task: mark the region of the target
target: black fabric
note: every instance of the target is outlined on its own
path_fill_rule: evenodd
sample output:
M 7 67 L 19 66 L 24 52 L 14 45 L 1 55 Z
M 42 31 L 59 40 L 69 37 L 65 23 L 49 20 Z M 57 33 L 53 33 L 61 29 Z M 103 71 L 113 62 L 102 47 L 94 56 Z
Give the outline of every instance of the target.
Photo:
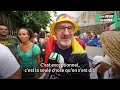
M 35 73 L 33 72 L 25 72 L 25 70 L 22 70 L 22 79 L 35 79 Z M 33 69 L 33 68 L 32 67 L 32 69 Z
M 90 69 L 89 66 L 88 57 L 87 59 L 87 54 L 86 53 L 82 54 L 74 54 L 70 56 L 69 61 L 70 64 L 77 64 L 77 62 L 80 67 L 66 67 L 62 68 L 65 70 L 66 69 L 78 69 L 76 70 L 81 69 L 85 70 L 85 69 L 88 71 L 84 72 L 86 71 L 82 72 L 83 71 L 75 72 L 68 72 L 70 73 L 64 72 L 51 72 L 49 78 L 50 79 L 90 79 L 90 74 L 88 70 Z M 56 61 L 55 63 L 55 61 L 56 60 L 49 60 L 51 64 L 54 63 L 58 64 L 57 63 Z M 52 61 L 54 61 L 53 63 Z
M 65 50 L 61 50 L 58 46 L 59 45 L 55 44 L 55 52 L 61 54 L 64 58 L 65 63 L 69 63 L 69 60 L 68 62 L 70 55 L 71 57 L 72 47 L 72 46 Z
M 44 42 L 41 47 L 40 45 L 41 54 L 40 57 L 41 58 L 41 62 L 44 62 L 45 58 L 45 52 L 46 44 Z

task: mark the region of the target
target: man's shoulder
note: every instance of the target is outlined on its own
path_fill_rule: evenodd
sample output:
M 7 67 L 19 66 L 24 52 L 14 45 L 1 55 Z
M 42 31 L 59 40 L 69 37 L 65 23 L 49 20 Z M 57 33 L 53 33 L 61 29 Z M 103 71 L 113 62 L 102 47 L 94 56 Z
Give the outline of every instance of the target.
M 12 39 L 10 38 L 14 39 L 18 39 L 17 38 L 16 36 L 8 35 L 8 38 Z
M 0 54 L 0 58 L 2 58 L 2 56 L 7 55 L 10 51 L 8 47 L 4 45 L 0 44 L 0 48 L 1 52 Z M 6 56 L 6 58 L 7 58 L 7 57 Z
M 2 44 L 0 44 L 0 48 L 2 48 L 3 49 L 4 48 L 8 48 Z
M 12 41 L 19 42 L 18 38 L 15 36 L 13 36 L 9 35 L 8 38 L 9 41 Z

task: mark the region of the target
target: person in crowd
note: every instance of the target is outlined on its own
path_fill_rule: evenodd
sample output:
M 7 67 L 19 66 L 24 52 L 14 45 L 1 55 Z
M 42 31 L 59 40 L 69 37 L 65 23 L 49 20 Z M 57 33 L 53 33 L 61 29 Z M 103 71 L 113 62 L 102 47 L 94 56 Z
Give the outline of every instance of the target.
M 50 32 L 48 31 L 46 31 L 46 36 L 47 40 L 46 43 L 51 36 L 52 36 Z
M 120 52 L 120 32 L 118 31 L 111 31 L 107 32 L 103 32 L 101 35 L 100 40 L 101 38 L 102 48 L 103 46 L 104 54 L 105 54 L 103 58 L 100 62 L 99 66 L 97 70 L 97 74 L 99 79 L 116 79 L 120 79 L 120 56 L 119 58 Z M 106 75 L 108 75 L 107 78 L 106 78 L 105 74 L 106 72 L 110 72 Z
M 94 33 L 91 33 L 89 38 L 92 39 L 94 38 Z
M 39 35 L 40 36 L 39 40 L 39 44 L 41 51 L 41 61 L 44 62 L 45 58 L 45 50 L 46 44 L 48 37 L 46 40 L 46 32 L 45 31 L 41 31 Z
M 45 52 L 46 44 L 50 37 L 51 37 L 51 33 L 48 31 L 41 31 L 39 37 L 40 35 L 39 41 L 39 45 L 41 49 L 41 61 L 44 62 L 45 58 Z
M 41 47 L 44 42 L 45 36 L 46 35 L 45 31 L 41 31 L 39 35 L 39 44 Z
M 39 44 L 38 39 L 38 34 L 36 33 L 34 33 L 34 42 L 35 44 Z
M 100 40 L 100 36 L 101 36 L 99 32 L 97 35 L 97 39 Z
M 19 43 L 19 41 L 16 36 L 13 36 L 9 35 L 9 30 L 7 26 L 8 25 L 2 24 L 0 24 L 0 43 L 8 47 L 16 58 L 16 60 L 18 55 L 17 50 L 17 46 Z
M 80 30 L 78 30 L 74 35 L 74 36 L 80 43 L 84 49 L 85 51 L 86 49 L 86 44 L 81 40 L 80 39 Z
M 80 30 L 78 30 L 74 35 L 75 38 L 80 38 Z
M 9 48 L 1 44 L 0 45 L 0 79 L 21 79 L 20 70 L 20 66 L 13 54 L 11 52 Z
M 17 48 L 19 56 L 19 62 L 21 66 L 20 68 L 22 77 L 24 79 L 32 79 L 30 78 L 34 79 L 36 78 L 36 79 L 40 77 L 40 71 L 39 73 L 40 67 L 40 52 L 41 54 L 40 47 L 38 45 L 32 42 L 31 41 L 32 37 L 33 39 L 33 31 L 29 28 L 27 28 L 23 27 L 19 29 L 18 32 L 18 39 L 19 39 L 21 43 L 18 45 L 17 44 Z
M 95 32 L 94 37 L 93 39 L 97 39 L 97 34 Z
M 84 69 L 88 70 L 89 68 L 89 64 L 86 52 L 83 48 L 82 46 L 77 39 L 74 38 L 74 32 L 75 34 L 80 27 L 75 23 L 74 23 L 72 19 L 69 15 L 65 14 L 62 14 L 58 16 L 55 22 L 50 26 L 50 30 L 53 36 L 53 37 L 49 39 L 46 45 L 46 53 L 45 60 L 44 64 L 48 64 L 52 65 L 56 64 L 60 65 L 65 64 L 65 65 L 78 64 L 78 67 L 64 67 L 60 66 L 46 67 L 45 65 L 44 69 L 47 70 L 47 68 L 50 68 L 51 70 L 51 72 L 44 72 L 41 78 L 46 78 L 46 77 L 50 79 L 90 79 L 90 73 L 88 71 L 84 72 L 79 71 L 80 69 Z M 66 72 L 66 70 L 72 70 L 70 69 L 74 70 L 78 70 L 75 72 L 71 72 L 73 71 Z M 52 72 L 55 70 L 64 70 L 60 72 L 54 71 L 56 72 Z

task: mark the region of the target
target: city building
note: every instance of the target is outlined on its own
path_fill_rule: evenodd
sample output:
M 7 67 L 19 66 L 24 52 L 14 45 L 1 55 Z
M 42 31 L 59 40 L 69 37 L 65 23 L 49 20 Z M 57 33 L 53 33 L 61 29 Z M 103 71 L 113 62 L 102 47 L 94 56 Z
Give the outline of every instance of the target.
M 120 13 L 119 11 L 80 11 L 76 13 L 78 14 L 77 21 L 78 25 L 81 27 L 81 31 L 91 32 L 100 33 L 104 31 L 106 27 L 112 24 L 113 23 L 115 23 L 111 21 L 113 20 L 109 21 L 101 21 L 97 22 L 96 19 L 96 15 L 99 14 L 101 15 L 101 17 L 106 15 L 110 15 L 108 16 L 113 15 L 115 14 L 113 13 L 115 13 L 119 14 L 119 18 L 120 16 L 119 12 Z

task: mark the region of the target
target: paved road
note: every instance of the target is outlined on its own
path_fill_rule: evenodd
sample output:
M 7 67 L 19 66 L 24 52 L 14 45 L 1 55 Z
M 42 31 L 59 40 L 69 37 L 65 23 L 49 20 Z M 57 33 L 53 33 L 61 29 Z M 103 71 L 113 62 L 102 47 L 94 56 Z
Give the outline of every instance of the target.
M 97 55 L 103 55 L 103 48 L 94 46 L 87 46 L 86 48 L 88 57 L 92 57 L 92 58 Z M 94 71 L 90 73 L 90 79 L 97 79 L 98 77 L 96 71 L 96 69 L 94 69 Z M 93 69 L 93 68 L 92 67 L 92 69 Z
M 88 57 L 92 57 L 92 58 L 97 55 L 103 55 L 103 48 L 94 46 L 87 46 L 86 49 Z

